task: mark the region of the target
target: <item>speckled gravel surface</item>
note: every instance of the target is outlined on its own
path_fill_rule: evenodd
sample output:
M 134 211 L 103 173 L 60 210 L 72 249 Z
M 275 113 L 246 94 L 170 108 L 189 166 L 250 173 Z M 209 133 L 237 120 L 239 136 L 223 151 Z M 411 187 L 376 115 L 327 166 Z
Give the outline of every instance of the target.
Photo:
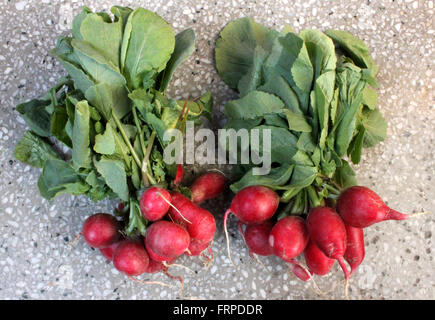
M 248 15 L 271 28 L 289 24 L 298 31 L 307 28 L 335 28 L 349 31 L 361 37 L 369 46 L 380 69 L 379 76 L 379 101 L 381 110 L 389 124 L 387 140 L 372 149 L 366 150 L 357 171 L 359 182 L 379 192 L 390 205 L 403 212 L 428 211 L 432 214 L 406 221 L 381 223 L 366 230 L 366 258 L 350 283 L 351 299 L 435 299 L 434 253 L 435 175 L 434 149 L 435 129 L 434 94 L 434 1 L 419 0 L 363 1 L 318 1 L 314 0 L 286 1 L 200 1 L 196 0 L 110 1 L 59 1 L 1 0 L 0 27 L 0 243 L 0 299 L 180 299 L 178 289 L 134 283 L 119 273 L 98 253 L 79 240 L 71 251 L 67 246 L 79 231 L 86 216 L 99 211 L 111 211 L 114 203 L 106 202 L 95 204 L 82 197 L 63 196 L 50 203 L 40 198 L 36 185 L 39 171 L 16 161 L 13 157 L 14 147 L 27 128 L 14 109 L 17 103 L 36 97 L 52 86 L 63 72 L 58 62 L 48 54 L 59 34 L 68 32 L 72 18 L 83 4 L 98 10 L 108 10 L 114 3 L 134 7 L 142 6 L 161 15 L 178 31 L 192 26 L 197 34 L 196 52 L 176 73 L 169 94 L 173 98 L 193 96 L 210 89 L 215 97 L 215 128 L 224 123 L 223 110 L 224 103 L 235 96 L 218 77 L 213 65 L 213 46 L 219 31 L 229 20 Z M 233 267 L 226 256 L 225 242 L 221 226 L 223 213 L 232 194 L 228 194 L 206 205 L 216 215 L 219 225 L 213 248 L 215 253 L 214 264 L 207 270 L 198 259 L 183 257 L 178 262 L 192 269 L 194 273 L 178 268 L 170 270 L 185 278 L 185 295 L 208 299 L 343 299 L 342 275 L 336 264 L 331 275 L 317 279 L 318 285 L 325 291 L 339 282 L 338 288 L 326 297 L 317 295 L 309 283 L 302 283 L 288 273 L 285 265 L 275 258 L 260 258 L 264 266 L 250 259 L 236 228 L 235 220 L 231 219 L 230 225 L 232 254 L 238 268 Z M 160 274 L 140 278 L 178 284 Z M 205 168 L 194 168 L 198 173 Z

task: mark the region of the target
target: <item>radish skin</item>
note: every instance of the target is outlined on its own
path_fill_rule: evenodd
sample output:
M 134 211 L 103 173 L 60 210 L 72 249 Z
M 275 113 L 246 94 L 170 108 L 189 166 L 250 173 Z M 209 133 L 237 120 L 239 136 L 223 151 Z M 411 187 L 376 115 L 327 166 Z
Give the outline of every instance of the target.
M 190 241 L 190 237 L 188 232 L 184 228 L 177 224 L 167 221 L 162 220 L 155 222 L 148 227 L 145 237 L 145 244 L 147 249 L 156 254 L 156 257 L 151 257 L 157 261 L 166 261 L 174 259 L 184 253 L 188 248 Z
M 272 249 L 274 254 L 289 263 L 295 263 L 294 258 L 303 252 L 309 240 L 308 231 L 304 219 L 297 216 L 289 216 L 279 220 L 273 227 L 270 232 L 269 239 L 269 244 Z
M 389 220 L 404 220 L 409 218 L 411 216 L 399 212 L 388 207 L 380 197 L 372 190 L 366 187 L 360 186 L 353 186 L 342 192 L 339 197 L 337 203 L 337 210 L 345 223 L 350 226 L 357 228 L 364 228 L 379 222 Z
M 171 196 L 169 192 L 165 189 L 158 187 L 151 187 L 143 192 L 140 199 L 140 209 L 143 217 L 149 221 L 156 221 L 162 219 L 168 211 L 170 207 L 171 200 Z
M 304 256 L 308 269 L 313 273 L 317 275 L 321 276 L 325 275 L 330 272 L 335 262 L 335 260 L 327 257 L 315 244 L 312 240 L 310 240 L 304 252 Z
M 280 199 L 276 192 L 266 187 L 260 186 L 249 186 L 239 191 L 232 200 L 230 207 L 224 214 L 224 230 L 226 238 L 228 256 L 233 265 L 235 265 L 231 258 L 228 233 L 227 228 L 227 220 L 230 213 L 232 213 L 243 223 L 247 225 L 252 224 L 260 223 L 269 219 L 273 216 L 278 207 Z
M 114 252 L 113 258 L 113 262 L 116 269 L 125 274 L 129 276 L 135 276 L 143 274 L 147 270 L 149 263 L 149 257 L 145 249 L 142 244 L 136 241 L 129 240 L 125 240 L 120 243 L 119 244 Z
M 101 253 L 107 260 L 112 261 L 113 259 L 114 252 L 119 244 L 119 242 L 116 242 L 105 248 L 101 248 L 99 249 Z
M 268 220 L 258 224 L 252 225 L 248 225 L 244 233 L 244 238 L 249 250 L 251 257 L 253 253 L 263 256 L 268 256 L 273 255 L 273 249 L 269 243 L 269 236 L 271 231 L 273 227 L 273 223 L 269 220 Z
M 191 238 L 205 242 L 210 242 L 214 236 L 216 228 L 216 222 L 214 216 L 209 211 L 198 206 L 183 195 L 179 193 L 173 193 L 172 198 L 172 203 L 174 207 L 171 207 L 168 213 L 169 216 L 172 221 L 186 228 Z
M 200 204 L 206 200 L 215 198 L 223 192 L 226 186 L 227 182 L 227 178 L 223 174 L 216 172 L 208 172 L 198 177 L 193 183 L 190 187 L 191 192 L 192 196 L 192 202 L 196 204 Z
M 117 241 L 119 237 L 119 224 L 115 217 L 109 214 L 105 213 L 97 213 L 87 218 L 83 224 L 81 233 L 83 236 L 87 244 L 94 248 L 103 248 L 108 246 Z
M 365 255 L 364 236 L 363 229 L 359 228 L 355 228 L 346 224 L 347 243 L 346 250 L 344 255 L 344 259 L 348 262 L 351 267 L 350 273 L 349 277 L 353 274 L 364 259 Z
M 343 271 L 346 283 L 345 288 L 345 293 L 347 299 L 348 297 L 348 284 L 349 274 L 344 259 L 344 254 L 346 250 L 346 231 L 344 223 L 338 214 L 332 209 L 328 207 L 316 207 L 309 212 L 307 219 L 307 225 L 310 238 L 315 244 L 328 258 L 337 260 Z

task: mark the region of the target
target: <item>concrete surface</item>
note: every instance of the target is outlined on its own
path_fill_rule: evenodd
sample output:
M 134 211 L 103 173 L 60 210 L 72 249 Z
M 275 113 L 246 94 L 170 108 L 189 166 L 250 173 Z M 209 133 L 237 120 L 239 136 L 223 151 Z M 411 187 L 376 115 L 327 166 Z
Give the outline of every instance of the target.
M 0 255 L 0 299 L 179 299 L 178 289 L 134 283 L 119 273 L 98 253 L 79 241 L 70 252 L 67 245 L 80 230 L 82 221 L 92 213 L 112 210 L 113 203 L 105 202 L 95 204 L 81 197 L 63 196 L 50 203 L 40 197 L 35 183 L 40 172 L 13 159 L 13 148 L 27 128 L 14 109 L 17 103 L 39 96 L 64 73 L 58 62 L 48 55 L 58 35 L 68 31 L 72 18 L 83 4 L 99 10 L 107 10 L 113 5 L 143 6 L 160 14 L 178 31 L 192 26 L 197 34 L 197 51 L 177 72 L 169 94 L 173 97 L 194 96 L 210 88 L 215 98 L 217 126 L 224 122 L 222 112 L 224 103 L 235 96 L 218 77 L 213 66 L 213 46 L 219 31 L 229 20 L 248 15 L 271 27 L 289 24 L 299 31 L 306 28 L 339 28 L 356 34 L 368 44 L 379 67 L 379 106 L 389 124 L 387 140 L 374 148 L 365 151 L 357 171 L 359 182 L 374 189 L 393 207 L 404 212 L 428 211 L 432 214 L 401 222 L 384 222 L 366 230 L 366 259 L 349 284 L 351 299 L 435 299 L 434 226 L 435 203 L 434 146 L 435 134 L 434 87 L 434 1 L 416 0 L 376 1 L 317 1 L 313 0 L 287 1 L 202 1 L 197 0 L 109 1 L 59 1 L 1 0 L 0 29 Z M 222 230 L 222 216 L 230 198 L 227 193 L 227 201 L 222 197 L 207 206 L 217 217 L 219 228 L 213 248 L 215 255 L 214 264 L 207 270 L 198 259 L 182 258 L 177 262 L 191 268 L 195 273 L 173 267 L 172 273 L 184 276 L 185 295 L 211 299 L 343 299 L 342 275 L 337 265 L 327 277 L 317 278 L 317 284 L 325 291 L 339 282 L 338 287 L 325 298 L 313 292 L 311 283 L 302 283 L 286 272 L 286 266 L 276 258 L 261 258 L 267 270 L 249 257 L 232 219 L 230 223 L 232 255 L 238 267 L 234 269 L 226 256 L 224 236 Z M 160 274 L 140 278 L 178 284 Z

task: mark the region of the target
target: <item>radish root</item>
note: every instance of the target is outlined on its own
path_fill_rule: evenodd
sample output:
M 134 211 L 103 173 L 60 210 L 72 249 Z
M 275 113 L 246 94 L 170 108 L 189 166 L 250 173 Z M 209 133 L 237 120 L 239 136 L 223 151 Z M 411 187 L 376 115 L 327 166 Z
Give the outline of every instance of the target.
M 69 251 L 71 251 L 73 247 L 79 239 L 80 238 L 82 234 L 80 233 L 78 234 L 77 234 L 73 240 L 69 245 Z
M 141 280 L 131 276 L 128 276 L 129 279 L 133 281 L 142 284 L 147 284 L 145 285 L 153 284 L 168 287 L 173 287 L 173 285 L 167 284 L 163 282 L 157 281 L 147 281 Z
M 183 265 L 179 264 L 174 264 L 176 263 L 171 264 L 167 264 L 164 260 L 162 263 L 166 268 L 175 267 L 177 267 L 185 269 L 193 273 L 195 272 L 191 269 Z
M 420 212 L 411 214 L 408 215 L 408 219 L 409 218 L 417 217 L 417 216 L 429 214 L 429 212 L 425 211 Z

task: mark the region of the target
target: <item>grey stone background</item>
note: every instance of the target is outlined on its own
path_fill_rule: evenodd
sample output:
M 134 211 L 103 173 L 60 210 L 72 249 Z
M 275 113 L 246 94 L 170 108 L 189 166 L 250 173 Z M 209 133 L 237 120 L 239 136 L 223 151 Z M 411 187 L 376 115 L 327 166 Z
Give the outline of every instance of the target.
M 169 93 L 174 98 L 193 96 L 210 89 L 215 97 L 214 129 L 225 122 L 222 112 L 225 102 L 236 96 L 218 77 L 213 65 L 213 46 L 220 29 L 229 21 L 242 16 L 250 16 L 265 25 L 279 29 L 287 23 L 298 31 L 308 28 L 334 28 L 346 30 L 360 37 L 368 44 L 379 67 L 379 101 L 381 110 L 389 124 L 387 140 L 377 146 L 364 152 L 361 164 L 356 169 L 360 184 L 373 188 L 395 209 L 409 213 L 429 210 L 431 214 L 407 221 L 384 222 L 366 229 L 366 259 L 349 283 L 351 299 L 435 299 L 433 222 L 435 213 L 434 160 L 435 121 L 433 88 L 434 44 L 434 1 L 417 0 L 349 1 L 286 0 L 282 1 L 216 1 L 182 0 L 124 1 L 0 0 L 0 182 L 0 299 L 179 299 L 178 289 L 134 283 L 119 273 L 98 253 L 79 241 L 70 252 L 67 245 L 80 230 L 82 223 L 87 216 L 98 211 L 111 211 L 114 203 L 104 202 L 95 204 L 81 197 L 63 196 L 50 203 L 40 197 L 35 183 L 40 172 L 13 159 L 14 146 L 26 130 L 26 126 L 14 109 L 15 104 L 43 94 L 63 73 L 61 65 L 47 53 L 54 46 L 57 36 L 68 31 L 72 18 L 84 4 L 95 10 L 107 10 L 113 5 L 141 6 L 157 12 L 169 22 L 177 32 L 189 27 L 195 28 L 197 36 L 196 52 L 177 72 Z M 276 258 L 260 258 L 264 266 L 250 259 L 242 240 L 236 231 L 234 218 L 230 223 L 232 256 L 238 267 L 233 267 L 226 256 L 224 236 L 222 230 L 222 217 L 232 195 L 228 194 L 206 205 L 215 215 L 219 225 L 213 248 L 215 255 L 214 264 L 207 270 L 197 258 L 182 257 L 177 262 L 191 268 L 193 272 L 178 268 L 171 268 L 172 273 L 183 276 L 185 281 L 185 295 L 208 299 L 343 299 L 342 275 L 337 265 L 329 275 L 316 279 L 319 287 L 325 291 L 337 284 L 337 288 L 326 296 L 319 296 L 312 289 L 312 284 L 299 281 L 287 272 L 287 267 Z M 160 274 L 140 278 L 178 284 Z M 205 168 L 192 168 L 197 173 Z

